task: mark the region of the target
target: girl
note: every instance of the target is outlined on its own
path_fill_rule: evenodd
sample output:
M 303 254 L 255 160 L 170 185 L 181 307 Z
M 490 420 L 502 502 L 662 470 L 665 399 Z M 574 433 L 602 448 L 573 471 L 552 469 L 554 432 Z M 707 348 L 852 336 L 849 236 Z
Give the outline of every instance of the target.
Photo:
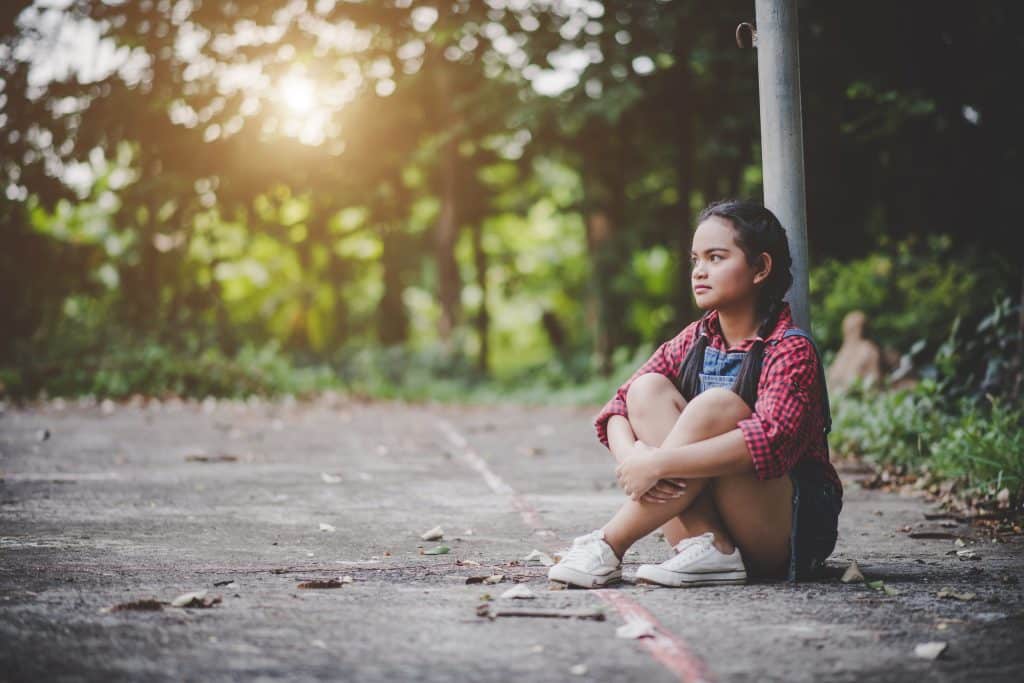
M 664 344 L 620 387 L 595 420 L 598 438 L 618 459 L 617 479 L 630 498 L 603 527 L 578 538 L 549 572 L 550 579 L 584 587 L 597 587 L 622 579 L 621 558 L 632 544 L 660 527 L 676 554 L 661 564 L 639 566 L 636 579 L 671 586 L 745 583 L 748 576 L 796 579 L 812 575 L 834 549 L 843 488 L 828 456 L 827 434 L 831 423 L 825 379 L 815 344 L 805 332 L 794 326 L 789 304 L 782 299 L 792 283 L 790 250 L 784 230 L 772 212 L 753 202 L 727 201 L 713 204 L 701 213 L 691 244 L 692 286 L 697 306 L 707 313 Z

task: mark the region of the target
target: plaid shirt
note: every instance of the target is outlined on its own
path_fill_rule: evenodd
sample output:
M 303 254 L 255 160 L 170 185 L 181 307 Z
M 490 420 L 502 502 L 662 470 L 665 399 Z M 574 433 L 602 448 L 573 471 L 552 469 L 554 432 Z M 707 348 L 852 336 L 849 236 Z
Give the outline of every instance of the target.
M 783 476 L 803 459 L 815 460 L 823 465 L 824 474 L 842 491 L 840 480 L 830 461 L 823 433 L 824 424 L 822 387 L 817 380 L 819 361 L 811 342 L 802 336 L 781 337 L 785 331 L 794 326 L 790 306 L 786 303 L 773 330 L 766 340 L 780 339 L 776 346 L 766 345 L 758 388 L 758 397 L 752 415 L 738 423 L 752 458 L 757 479 L 764 480 Z M 660 345 L 654 353 L 616 392 L 594 420 L 598 439 L 608 447 L 607 422 L 614 415 L 627 416 L 626 394 L 631 382 L 645 373 L 659 373 L 677 383 L 683 359 L 699 333 L 697 319 L 676 336 Z M 749 351 L 755 339 L 747 339 L 728 349 L 718 321 L 718 311 L 712 311 L 707 318 L 709 346 L 724 351 Z

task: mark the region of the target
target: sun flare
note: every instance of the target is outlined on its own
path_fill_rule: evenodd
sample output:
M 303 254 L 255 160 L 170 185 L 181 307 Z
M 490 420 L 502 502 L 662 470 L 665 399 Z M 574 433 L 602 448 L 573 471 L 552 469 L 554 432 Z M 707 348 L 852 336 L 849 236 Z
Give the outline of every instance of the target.
M 279 94 L 283 102 L 294 111 L 301 114 L 309 113 L 314 107 L 316 103 L 314 84 L 311 80 L 298 74 L 290 74 L 282 79 L 279 85 Z

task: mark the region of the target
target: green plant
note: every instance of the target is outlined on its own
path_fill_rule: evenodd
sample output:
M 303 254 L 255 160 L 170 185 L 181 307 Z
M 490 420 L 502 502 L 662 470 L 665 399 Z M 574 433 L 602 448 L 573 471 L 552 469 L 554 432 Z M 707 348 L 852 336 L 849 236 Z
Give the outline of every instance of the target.
M 989 302 L 997 301 L 1005 296 L 1003 270 L 1007 265 L 989 257 L 983 261 L 982 256 L 969 249 L 955 248 L 950 237 L 943 235 L 932 235 L 925 239 L 909 238 L 899 242 L 882 242 L 877 249 L 862 258 L 846 261 L 830 260 L 813 269 L 810 274 L 813 333 L 821 346 L 835 349 L 842 342 L 842 319 L 852 310 L 861 310 L 868 315 L 869 335 L 884 346 L 907 350 L 921 338 L 935 343 L 946 335 L 953 319 L 968 317 Z

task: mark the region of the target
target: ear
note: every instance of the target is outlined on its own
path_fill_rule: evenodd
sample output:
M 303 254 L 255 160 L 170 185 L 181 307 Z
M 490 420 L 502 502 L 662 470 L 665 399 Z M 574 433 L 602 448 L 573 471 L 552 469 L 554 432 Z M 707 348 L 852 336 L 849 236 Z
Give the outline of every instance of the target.
M 763 266 L 754 274 L 754 284 L 758 284 L 762 282 L 767 278 L 771 271 L 773 263 L 771 255 L 767 252 L 762 252 L 759 258 L 759 262 Z

